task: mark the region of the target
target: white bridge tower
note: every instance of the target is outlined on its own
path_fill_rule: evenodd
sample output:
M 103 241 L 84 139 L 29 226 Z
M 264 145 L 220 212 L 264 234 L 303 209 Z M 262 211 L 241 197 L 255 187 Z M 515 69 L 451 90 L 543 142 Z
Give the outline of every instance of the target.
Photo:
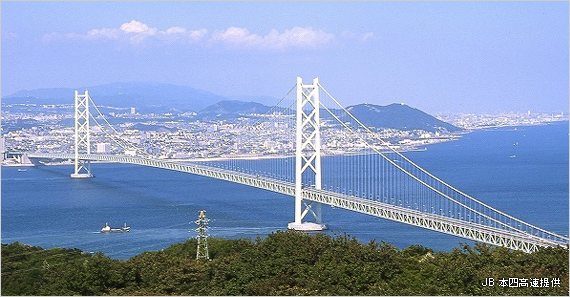
M 87 89 L 84 94 L 80 95 L 76 89 L 75 94 L 75 142 L 74 173 L 71 174 L 71 178 L 89 178 L 94 176 L 91 173 L 89 160 L 83 160 L 79 159 L 79 154 L 90 154 L 90 123 L 89 119 L 90 115 L 89 108 L 89 97 Z
M 303 84 L 302 78 L 297 77 L 296 92 L 296 162 L 295 195 L 295 221 L 288 224 L 288 229 L 304 231 L 317 231 L 326 229 L 326 225 L 322 223 L 321 208 L 321 204 L 316 202 L 308 204 L 303 199 L 302 194 L 303 184 L 307 184 L 314 183 L 314 188 L 321 189 L 321 155 L 320 150 L 321 146 L 320 133 L 320 106 L 318 77 L 313 79 L 313 84 Z M 308 213 L 311 213 L 315 219 L 315 222 L 303 222 L 303 220 Z

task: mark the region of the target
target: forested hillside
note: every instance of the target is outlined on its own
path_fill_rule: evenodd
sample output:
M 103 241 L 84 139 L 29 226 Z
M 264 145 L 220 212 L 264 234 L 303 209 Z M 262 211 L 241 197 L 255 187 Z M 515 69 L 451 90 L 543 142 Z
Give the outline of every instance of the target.
M 388 244 L 372 242 L 366 245 L 346 236 L 332 237 L 320 234 L 312 235 L 289 231 L 274 233 L 256 241 L 209 238 L 210 261 L 195 259 L 197 241 L 193 239 L 158 252 L 147 252 L 127 260 L 113 260 L 101 254 L 92 255 L 76 249 L 44 249 L 18 243 L 2 244 L 1 273 L 2 295 L 563 295 L 568 296 L 568 250 L 563 248 L 547 248 L 531 254 L 483 245 L 463 246 L 448 253 L 438 252 L 419 246 L 413 246 L 400 250 Z M 493 278 L 493 286 L 482 286 L 489 278 Z

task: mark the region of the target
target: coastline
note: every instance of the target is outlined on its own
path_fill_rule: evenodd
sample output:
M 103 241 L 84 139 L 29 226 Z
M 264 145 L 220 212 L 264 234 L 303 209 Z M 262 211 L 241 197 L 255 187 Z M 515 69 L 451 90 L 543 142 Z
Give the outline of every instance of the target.
M 458 140 L 464 135 L 476 131 L 498 129 L 498 128 L 519 127 L 540 126 L 563 122 L 568 122 L 567 118 L 559 120 L 531 123 L 516 123 L 496 125 L 469 127 L 463 128 L 464 130 L 444 136 L 431 138 L 409 139 L 402 139 L 396 144 L 389 145 L 399 152 L 419 152 L 427 150 L 427 146 Z M 286 155 L 281 154 L 277 155 L 253 155 L 223 156 L 204 158 L 156 158 L 158 159 L 171 162 L 208 162 L 217 161 L 240 160 L 261 160 L 274 159 L 291 158 L 295 156 L 294 154 Z M 325 157 L 329 156 L 350 155 L 366 155 L 371 153 L 366 150 L 358 150 L 358 151 L 334 153 L 326 152 L 321 152 L 321 156 Z M 71 166 L 75 163 L 67 161 L 48 162 L 40 161 L 41 165 L 46 166 Z M 8 164 L 4 159 L 0 167 L 25 167 L 38 166 L 35 164 L 19 164 L 10 162 Z M 381 146 L 375 146 L 373 148 L 383 153 L 390 153 L 392 150 L 387 150 Z M 118 163 L 111 161 L 92 161 L 92 163 Z
M 198 162 L 200 163 L 205 162 L 219 161 L 238 160 L 260 160 L 275 159 L 292 158 L 296 156 L 293 154 L 289 155 L 257 155 L 225 156 L 205 158 L 155 158 L 163 161 L 174 162 L 189 162 L 187 163 Z M 395 144 L 390 146 L 394 148 L 397 152 L 419 152 L 427 150 L 426 146 L 433 144 L 437 144 L 450 141 L 458 140 L 461 136 L 451 136 L 428 139 L 414 140 L 408 145 L 401 145 Z M 40 165 L 30 164 L 2 163 L 1 167 L 21 167 L 44 166 L 73 166 L 75 163 L 65 161 L 51 162 L 39 161 Z M 359 150 L 359 151 L 336 153 L 321 153 L 322 158 L 323 157 L 344 155 L 349 156 L 374 154 L 369 150 Z M 374 147 L 382 153 L 391 153 L 391 150 L 381 149 L 376 146 Z M 113 161 L 91 161 L 91 163 L 120 163 Z
M 21 173 L 14 169 L 6 170 L 4 191 L 7 198 L 4 205 L 6 226 L 26 226 L 25 231 L 20 227 L 5 230 L 4 239 L 24 240 L 25 233 L 41 228 L 39 217 L 52 222 L 60 213 L 57 207 L 69 207 L 71 201 L 75 206 L 69 209 L 69 215 L 62 216 L 60 225 L 79 225 L 78 230 L 63 228 L 64 232 L 49 230 L 40 239 L 29 235 L 24 242 L 47 247 L 64 243 L 70 245 L 80 238 L 84 242 L 99 240 L 96 244 L 77 246 L 92 251 L 94 247 L 113 242 L 128 250 L 136 246 L 149 246 L 148 237 L 154 239 L 152 250 L 165 248 L 161 243 L 185 239 L 188 213 L 206 205 L 217 222 L 213 231 L 213 235 L 231 238 L 260 234 L 286 228 L 283 223 L 290 220 L 291 202 L 287 199 L 279 200 L 279 196 L 254 189 L 175 173 L 171 173 L 115 164 L 99 164 L 101 172 L 94 181 L 77 188 L 78 182 L 69 180 L 70 167 L 56 166 L 48 170 L 31 170 Z M 439 163 L 437 156 L 443 156 L 449 151 L 468 150 L 476 155 L 482 155 L 473 141 L 501 140 L 514 131 L 503 133 L 486 132 L 460 138 L 468 145 L 453 145 L 457 142 L 444 144 L 439 148 L 429 149 L 424 153 L 417 153 L 414 159 L 425 168 L 438 168 L 440 177 L 455 184 L 477 198 L 486 196 L 471 188 L 473 176 L 478 180 L 491 173 L 489 184 L 482 183 L 483 188 L 496 183 L 515 182 L 523 185 L 539 177 L 549 185 L 561 175 L 550 178 L 549 174 L 559 172 L 547 162 L 537 162 L 532 165 L 539 167 L 536 175 L 526 170 L 509 170 L 514 167 L 493 169 L 482 165 L 470 154 L 466 162 L 476 167 L 474 172 L 472 168 L 462 166 L 458 172 L 454 166 L 463 155 L 452 154 L 439 166 L 430 166 Z M 367 217 L 338 212 L 338 215 L 327 215 L 327 219 L 333 231 L 349 231 L 365 242 L 373 238 L 381 238 L 400 247 L 410 245 L 408 238 L 417 236 L 421 231 L 402 227 L 398 233 L 391 233 L 392 223 Z M 527 195 L 525 187 L 517 193 L 505 196 L 495 201 L 494 194 L 488 194 L 492 203 L 501 210 L 516 213 L 536 204 L 530 196 L 541 197 L 541 187 Z M 125 220 L 137 228 L 127 237 L 94 237 L 89 232 L 100 228 L 100 224 L 106 221 L 121 223 Z M 533 217 L 537 224 L 559 232 L 567 232 L 567 220 L 561 221 L 559 217 L 567 217 L 562 209 L 557 215 Z M 449 245 L 458 240 L 433 233 L 422 242 L 440 250 L 447 250 Z M 565 194 L 545 197 L 545 203 L 536 206 L 537 211 L 546 214 L 557 201 L 567 204 L 567 186 Z M 32 200 L 44 205 L 42 193 L 46 191 L 56 193 L 48 196 L 53 206 L 47 209 L 31 207 L 28 211 L 27 206 Z M 510 166 L 523 160 L 507 158 L 514 147 L 509 146 L 497 153 L 499 160 Z M 115 248 L 104 248 L 103 251 L 117 257 L 132 254 Z M 496 180 L 504 173 L 515 174 L 516 178 Z M 55 242 L 50 240 L 52 232 L 61 238 Z M 266 202 L 270 202 L 268 209 L 256 209 Z M 147 218 L 149 206 L 155 213 L 151 218 Z M 549 127 L 567 128 L 563 122 Z M 534 148 L 544 142 L 530 141 Z M 375 228 L 376 235 L 370 234 L 368 227 Z M 551 158 L 537 153 L 541 160 Z M 36 215 L 29 212 L 36 209 L 41 210 Z M 24 219 L 28 216 L 39 218 L 34 220 Z M 457 173 L 477 173 L 472 176 Z M 500 189 L 489 187 L 493 193 Z M 567 156 L 567 145 L 562 146 Z M 23 182 L 31 179 L 39 182 Z M 508 201 L 517 201 L 513 206 Z M 567 171 L 567 164 L 561 169 Z M 42 186 L 39 191 L 34 186 Z
M 463 127 L 461 128 L 467 131 L 474 131 L 481 130 L 499 128 L 514 127 L 518 127 L 539 126 L 548 125 L 554 123 L 565 122 L 569 122 L 569 120 L 567 119 L 561 119 L 557 120 L 554 120 L 537 122 L 533 123 L 527 123 L 523 122 L 519 123 L 509 123 L 505 124 L 487 125 L 482 125 L 470 127 Z

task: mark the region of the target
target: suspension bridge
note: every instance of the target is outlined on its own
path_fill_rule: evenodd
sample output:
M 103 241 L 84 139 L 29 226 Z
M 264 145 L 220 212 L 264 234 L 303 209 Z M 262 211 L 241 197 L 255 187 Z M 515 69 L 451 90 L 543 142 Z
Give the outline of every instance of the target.
M 90 161 L 117 162 L 159 168 L 215 178 L 279 193 L 295 197 L 294 220 L 287 225 L 289 229 L 313 231 L 326 229 L 321 210 L 322 203 L 328 205 L 489 244 L 530 252 L 536 251 L 540 247 L 568 247 L 568 238 L 535 226 L 494 208 L 476 199 L 443 181 L 412 161 L 394 145 L 384 140 L 381 131 L 364 125 L 346 109 L 315 79 L 307 85 L 298 77 L 297 82 L 285 96 L 270 110 L 253 118 L 236 120 L 225 127 L 228 137 L 219 158 L 200 158 L 184 161 L 159 159 L 125 137 L 124 133 L 113 127 L 88 94 L 75 92 L 75 128 L 73 152 L 52 153 L 28 152 L 24 154 L 27 159 L 71 159 L 75 165 L 71 178 L 93 178 Z M 98 132 L 112 141 L 121 153 L 107 154 L 92 153 L 91 126 L 92 120 L 96 125 Z M 260 154 L 246 145 L 250 137 L 266 138 L 266 151 L 262 160 L 251 157 Z

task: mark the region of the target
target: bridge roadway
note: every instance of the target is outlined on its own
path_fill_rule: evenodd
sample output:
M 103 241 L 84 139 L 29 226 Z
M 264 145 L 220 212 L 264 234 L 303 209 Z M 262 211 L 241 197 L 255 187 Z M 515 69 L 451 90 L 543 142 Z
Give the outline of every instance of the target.
M 511 249 L 529 252 L 536 251 L 539 246 L 546 247 L 554 247 L 558 246 L 567 247 L 568 241 L 564 241 L 542 238 L 531 234 L 493 227 L 434 214 L 426 213 L 416 210 L 372 200 L 359 198 L 326 190 L 321 190 L 306 188 L 303 192 L 303 199 L 318 202 L 332 206 L 391 220 L 489 244 L 507 247 Z M 295 183 L 223 169 L 200 165 L 145 158 L 116 155 L 88 154 L 81 154 L 80 159 L 85 160 L 114 162 L 139 165 L 177 171 L 229 181 L 279 193 L 295 197 Z M 74 159 L 74 154 L 58 154 L 28 153 L 28 158 L 45 159 Z

